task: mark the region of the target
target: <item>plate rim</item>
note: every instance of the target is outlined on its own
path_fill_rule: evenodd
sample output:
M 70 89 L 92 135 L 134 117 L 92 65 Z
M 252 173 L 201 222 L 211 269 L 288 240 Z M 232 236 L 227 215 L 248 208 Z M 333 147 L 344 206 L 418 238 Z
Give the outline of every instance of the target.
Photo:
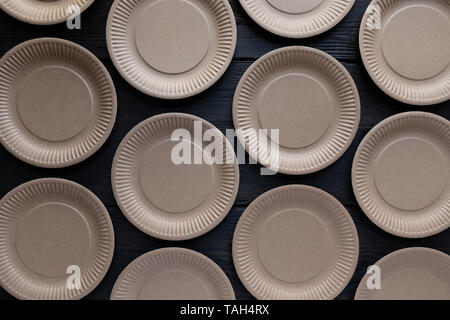
M 295 189 L 317 193 L 322 196 L 327 198 L 339 207 L 340 211 L 346 215 L 355 241 L 354 245 L 355 249 L 351 268 L 349 272 L 346 276 L 346 280 L 342 284 L 333 294 L 328 297 L 328 299 L 333 300 L 347 287 L 354 275 L 357 267 L 360 254 L 360 244 L 358 231 L 351 215 L 342 203 L 329 193 L 319 188 L 307 185 L 297 184 L 288 184 L 267 191 L 260 195 L 250 203 L 241 215 L 233 233 L 232 246 L 232 257 L 235 270 L 241 282 L 244 286 L 256 299 L 261 300 L 266 298 L 248 286 L 240 268 L 237 266 L 239 265 L 237 257 L 238 236 L 246 213 L 255 208 L 261 201 L 270 196 L 280 192 L 283 192 Z
M 69 161 L 45 162 L 45 163 L 35 158 L 31 159 L 30 158 L 7 143 L 2 135 L 0 133 L 0 144 L 10 153 L 18 159 L 33 166 L 42 168 L 55 169 L 70 167 L 86 160 L 95 154 L 106 142 L 110 136 L 115 125 L 116 119 L 117 117 L 118 101 L 116 89 L 114 83 L 110 74 L 104 65 L 94 54 L 84 47 L 74 42 L 64 39 L 49 37 L 44 37 L 40 38 L 36 38 L 22 42 L 7 51 L 0 59 L 0 68 L 6 60 L 10 58 L 11 54 L 15 54 L 27 47 L 38 44 L 48 44 L 53 43 L 73 49 L 82 54 L 96 64 L 104 78 L 105 84 L 107 84 L 111 94 L 110 96 L 111 114 L 108 125 L 101 139 L 87 152 L 80 157 L 76 157 Z M 6 108 L 10 110 L 11 106 L 7 103 Z M 4 86 L 0 81 L 0 87 Z
M 209 89 L 219 81 L 230 67 L 237 45 L 237 26 L 235 16 L 231 6 L 228 0 L 217 0 L 224 4 L 231 20 L 231 30 L 232 36 L 230 50 L 228 54 L 227 59 L 220 71 L 208 82 L 204 85 L 194 90 L 180 94 L 171 93 L 167 94 L 160 93 L 137 84 L 123 69 L 114 52 L 111 41 L 111 29 L 113 21 L 113 16 L 120 2 L 130 0 L 114 0 L 114 1 L 109 11 L 106 26 L 106 39 L 108 54 L 116 69 L 125 81 L 130 85 L 142 93 L 155 98 L 167 100 L 180 100 L 195 96 Z M 138 0 L 141 1 L 151 1 L 149 0 Z M 206 0 L 197 0 L 201 2 Z
M 389 253 L 376 261 L 373 265 L 379 266 L 383 264 L 391 259 L 403 254 L 427 253 L 441 257 L 448 260 L 450 265 L 450 256 L 444 252 L 439 250 L 428 247 L 422 246 L 416 247 L 408 247 L 401 249 L 396 250 Z M 361 296 L 364 290 L 363 286 L 363 282 L 367 279 L 369 275 L 366 272 L 362 278 L 361 278 L 354 296 L 354 300 L 368 300 L 366 299 L 361 299 Z
M 284 174 L 296 176 L 306 175 L 317 172 L 329 167 L 337 161 L 347 152 L 354 140 L 360 125 L 361 115 L 361 101 L 357 85 L 346 67 L 335 58 L 329 54 L 321 50 L 306 46 L 287 46 L 270 51 L 259 58 L 250 65 L 241 77 L 234 94 L 232 105 L 233 124 L 235 129 L 240 129 L 238 112 L 239 106 L 239 97 L 247 79 L 258 66 L 269 58 L 292 50 L 317 54 L 326 59 L 338 68 L 348 82 L 351 88 L 355 103 L 355 121 L 353 125 L 352 131 L 348 139 L 345 144 L 334 157 L 329 159 L 328 162 L 323 162 L 318 166 L 306 169 L 298 168 L 291 170 L 282 167 L 278 168 L 278 172 Z M 258 159 L 257 162 L 264 167 L 268 167 L 271 163 L 261 163 L 260 160 L 259 153 L 254 150 L 246 143 L 242 143 L 240 135 L 238 135 L 239 142 L 245 149 L 248 154 L 254 159 Z
M 366 29 L 365 26 L 367 21 L 370 13 L 367 8 L 361 20 L 359 33 L 358 37 L 359 41 L 359 50 L 365 69 L 367 73 L 378 88 L 388 96 L 393 99 L 402 103 L 412 106 L 418 106 L 429 107 L 431 108 L 439 104 L 444 103 L 450 99 L 450 81 L 449 84 L 449 92 L 446 97 L 444 94 L 443 96 L 436 99 L 435 98 L 429 99 L 415 99 L 406 97 L 400 94 L 397 94 L 383 85 L 379 79 L 372 70 L 367 59 L 366 51 L 364 47 L 364 37 L 366 33 Z M 376 4 L 380 2 L 393 1 L 391 0 L 372 0 L 370 3 L 368 8 L 372 5 Z M 399 1 L 401 0 L 394 0 Z
M 201 260 L 208 264 L 208 266 L 220 274 L 221 279 L 227 287 L 231 296 L 233 296 L 233 300 L 236 300 L 234 289 L 228 277 L 222 268 L 213 260 L 204 254 L 194 250 L 186 248 L 178 247 L 164 247 L 149 251 L 133 259 L 121 272 L 115 281 L 110 295 L 110 300 L 117 300 L 117 298 L 115 297 L 123 279 L 134 266 L 138 263 L 156 255 L 161 255 L 171 253 L 181 253 L 192 256 Z
M 12 17 L 22 22 L 34 25 L 54 25 L 62 23 L 66 21 L 69 15 L 66 15 L 48 19 L 46 19 L 41 16 L 34 17 L 24 13 L 17 10 L 12 6 L 7 4 L 18 0 L 1 0 L 0 1 L 0 8 L 6 13 Z M 63 3 L 59 4 L 60 11 L 61 9 L 71 5 L 78 5 L 80 8 L 80 14 L 90 7 L 94 2 L 96 0 L 69 0 L 71 3 Z M 59 9 L 52 9 L 52 11 L 56 11 Z M 23 0 L 19 0 L 19 1 L 23 2 Z
M 288 31 L 284 31 L 276 29 L 268 25 L 263 23 L 249 7 L 247 4 L 247 0 L 239 0 L 242 7 L 250 18 L 258 25 L 265 30 L 275 35 L 287 38 L 294 39 L 303 39 L 313 37 L 321 34 L 326 32 L 330 30 L 339 24 L 349 13 L 354 6 L 355 0 L 342 0 L 349 2 L 345 10 L 334 20 L 330 23 L 323 27 L 311 32 L 301 33 L 292 33 Z
M 368 132 L 359 145 L 355 153 L 352 163 L 351 176 L 353 193 L 357 201 L 358 205 L 368 219 L 381 229 L 390 234 L 400 237 L 410 239 L 419 239 L 429 237 L 440 233 L 446 230 L 450 227 L 450 218 L 447 226 L 442 226 L 434 230 L 420 233 L 419 232 L 412 234 L 394 230 L 386 225 L 375 219 L 371 213 L 366 213 L 367 210 L 362 202 L 361 195 L 357 193 L 358 187 L 356 176 L 356 170 L 358 165 L 358 161 L 361 154 L 368 141 L 373 135 L 375 133 L 385 126 L 395 121 L 411 117 L 422 117 L 422 119 L 431 120 L 436 120 L 440 122 L 446 121 L 450 123 L 448 120 L 438 115 L 432 113 L 420 111 L 411 111 L 407 112 L 402 112 L 386 118 L 377 124 Z
M 232 155 L 234 159 L 234 174 L 235 180 L 233 192 L 230 195 L 230 200 L 222 215 L 206 228 L 202 229 L 198 232 L 183 236 L 171 235 L 161 235 L 145 228 L 131 217 L 123 205 L 116 186 L 116 175 L 115 173 L 120 153 L 128 142 L 128 141 L 138 130 L 152 122 L 173 117 L 180 117 L 195 121 L 201 121 L 205 124 L 220 131 L 219 129 L 208 121 L 195 115 L 177 112 L 170 112 L 155 115 L 144 120 L 135 125 L 131 130 L 129 130 L 116 149 L 111 168 L 111 184 L 115 200 L 121 211 L 128 221 L 142 232 L 152 237 L 163 240 L 170 241 L 183 241 L 197 238 L 208 233 L 219 225 L 228 215 L 235 203 L 240 185 L 240 170 L 234 150 Z M 228 148 L 231 148 L 231 145 L 224 135 Z
M 97 195 L 86 187 L 76 182 L 62 178 L 48 177 L 50 178 L 41 178 L 30 180 L 18 185 L 11 190 L 0 199 L 0 210 L 5 202 L 13 195 L 24 188 L 41 183 L 54 183 L 65 184 L 84 192 L 91 198 L 102 211 L 105 218 L 105 222 L 108 226 L 108 232 L 110 233 L 109 242 L 109 252 L 102 271 L 93 283 L 90 288 L 71 298 L 71 300 L 77 300 L 85 297 L 98 287 L 99 284 L 103 281 L 111 266 L 114 255 L 116 242 L 115 239 L 115 232 L 111 217 L 106 207 Z M 26 300 L 31 298 L 24 293 L 19 293 L 12 288 L 6 285 L 0 276 L 0 286 L 7 292 L 14 297 L 20 300 Z

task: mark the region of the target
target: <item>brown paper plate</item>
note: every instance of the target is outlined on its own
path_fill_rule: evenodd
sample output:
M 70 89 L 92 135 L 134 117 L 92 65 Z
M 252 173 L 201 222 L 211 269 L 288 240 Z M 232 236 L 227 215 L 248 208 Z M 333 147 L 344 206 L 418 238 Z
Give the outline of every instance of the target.
M 358 235 L 352 219 L 345 208 L 334 197 L 323 191 L 312 187 L 299 185 L 290 185 L 270 190 L 252 202 L 242 215 L 235 230 L 233 241 L 233 259 L 238 275 L 249 292 L 259 299 L 305 300 L 314 299 L 333 299 L 343 290 L 350 280 L 357 264 L 359 249 Z
M 208 232 L 221 222 L 230 210 L 236 197 L 239 184 L 239 170 L 235 154 L 231 145 L 219 130 L 205 120 L 188 114 L 169 113 L 152 117 L 142 122 L 129 132 L 120 145 L 115 156 L 112 169 L 112 184 L 115 197 L 123 213 L 140 230 L 154 237 L 169 240 L 182 240 L 194 238 Z M 172 141 L 172 133 L 176 130 L 183 130 L 192 136 L 187 149 L 191 150 L 186 163 L 176 164 L 172 159 L 172 152 L 178 154 L 179 141 Z M 216 133 L 223 143 L 216 153 L 216 161 L 208 156 L 210 143 L 194 140 L 194 133 L 197 125 L 204 134 L 208 130 Z
M 272 33 L 282 36 L 292 38 L 304 38 L 313 36 L 324 32 L 330 29 L 340 22 L 347 14 L 354 4 L 354 0 L 276 0 L 240 0 L 241 4 L 249 16 L 262 27 Z
M 97 151 L 107 139 L 115 122 L 117 104 L 115 88 L 111 78 L 106 69 L 94 55 L 79 45 L 65 40 L 50 38 L 42 38 L 25 42 L 13 48 L 0 59 L 0 142 L 10 152 L 18 158 L 30 164 L 41 167 L 54 168 L 66 167 L 81 162 Z
M 180 248 L 164 248 L 149 252 L 136 259 L 121 273 L 114 286 L 111 296 L 111 300 L 235 300 L 233 289 L 225 273 L 210 259 L 202 254 L 191 250 Z
M 132 86 L 149 95 L 160 98 L 169 99 L 176 99 L 188 97 L 204 91 L 216 82 L 229 66 L 235 50 L 237 34 L 235 21 L 232 9 L 227 0 L 177 0 L 167 1 L 145 0 L 115 0 L 112 6 L 107 23 L 107 41 L 109 53 L 116 67 L 121 74 Z
M 70 8 L 79 8 L 80 12 L 85 11 L 95 0 L 32 0 L 0 0 L 0 8 L 13 17 L 24 22 L 37 25 L 50 25 L 64 22 L 72 16 L 75 12 Z
M 366 68 L 373 80 L 385 93 L 402 102 L 414 105 L 429 105 L 447 101 L 450 97 L 450 0 L 373 0 L 363 18 L 360 30 L 360 51 Z
M 360 144 L 353 162 L 352 175 L 352 180 L 354 192 L 359 204 L 369 219 L 385 231 L 398 236 L 409 238 L 421 238 L 436 234 L 448 228 L 450 223 L 450 121 L 431 113 L 417 112 L 406 112 L 386 119 L 373 128 Z
M 375 265 L 379 268 L 380 284 L 380 289 L 373 288 L 374 283 L 375 284 L 373 271 L 365 275 L 358 288 L 355 297 L 356 300 L 450 300 L 450 256 L 443 252 L 432 249 L 416 247 L 418 248 L 409 248 L 396 251 L 380 259 Z
M 280 172 L 287 174 L 306 174 L 320 170 L 332 164 L 346 151 L 355 136 L 360 121 L 360 103 L 358 91 L 351 76 L 339 62 L 324 52 L 309 47 L 287 47 L 270 52 L 258 60 L 246 71 L 237 88 L 233 104 L 233 115 L 234 125 L 238 132 L 239 139 L 251 156 L 263 165 L 276 168 Z M 279 152 L 274 152 L 261 137 L 261 129 L 265 129 L 269 138 L 275 146 L 279 146 Z M 271 129 L 279 129 L 279 145 L 271 136 Z
M 99 199 L 89 190 L 78 184 L 67 180 L 48 178 L 31 181 L 21 185 L 7 194 L 0 202 L 0 285 L 11 294 L 20 299 L 34 299 L 41 300 L 80 299 L 92 291 L 104 277 L 110 265 L 114 249 L 114 232 L 111 220 L 106 209 Z M 69 288 L 68 283 L 77 284 L 74 280 L 79 273 L 79 286 Z M 79 268 L 78 273 L 74 268 Z

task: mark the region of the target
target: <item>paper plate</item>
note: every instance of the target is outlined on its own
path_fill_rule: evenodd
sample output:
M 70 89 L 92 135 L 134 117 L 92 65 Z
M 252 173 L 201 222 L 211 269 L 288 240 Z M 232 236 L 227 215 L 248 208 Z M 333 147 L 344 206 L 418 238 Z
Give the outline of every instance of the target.
M 204 91 L 216 82 L 223 74 L 228 67 L 233 56 L 236 44 L 236 25 L 233 12 L 227 0 L 177 0 L 167 1 L 145 0 L 117 0 L 113 3 L 109 16 L 107 26 L 107 40 L 109 53 L 116 67 L 123 77 L 133 86 L 139 90 L 151 96 L 167 99 L 176 99 L 188 97 Z
M 231 145 L 219 130 L 205 120 L 188 114 L 169 113 L 152 117 L 142 122 L 129 132 L 120 145 L 115 156 L 112 169 L 112 184 L 115 197 L 123 213 L 138 228 L 149 235 L 166 240 L 182 240 L 194 238 L 208 232 L 221 222 L 231 209 L 237 194 L 239 183 L 239 170 L 235 154 Z M 202 135 L 219 142 L 214 152 L 213 145 L 208 141 L 202 142 Z M 177 132 L 183 134 L 183 141 L 181 141 Z M 181 153 L 187 157 L 178 158 Z M 180 149 L 185 145 L 184 152 Z M 195 132 L 201 132 L 199 137 Z
M 262 27 L 272 33 L 282 36 L 292 38 L 304 38 L 313 36 L 324 32 L 330 29 L 340 22 L 347 14 L 354 4 L 354 0 L 251 0 L 240 0 L 241 4 L 249 16 Z
M 0 201 L 0 273 L 0 285 L 11 294 L 20 299 L 52 300 L 69 299 L 80 299 L 92 291 L 104 277 L 110 265 L 114 249 L 114 230 L 107 210 L 98 198 L 89 190 L 78 184 L 67 180 L 48 178 L 31 181 L 21 185 L 10 192 Z
M 361 143 L 354 158 L 352 172 L 352 184 L 357 201 L 369 219 L 385 231 L 398 236 L 410 238 L 419 238 L 434 235 L 448 228 L 450 223 L 450 121 L 433 114 L 421 112 L 406 112 L 386 119 L 373 128 Z
M 111 300 L 234 300 L 235 296 L 231 285 L 227 277 L 217 264 L 207 257 L 195 251 L 179 248 L 165 248 L 152 251 L 137 258 L 121 273 L 114 286 L 111 296 Z
M 251 157 L 263 165 L 285 174 L 306 174 L 320 170 L 332 164 L 345 152 L 350 145 L 358 128 L 360 117 L 360 103 L 358 91 L 351 76 L 339 62 L 324 52 L 309 47 L 287 47 L 270 52 L 258 60 L 246 71 L 237 88 L 233 104 L 233 118 L 240 142 L 244 145 Z M 279 137 L 275 139 L 272 129 L 279 130 Z
M 238 275 L 249 292 L 259 299 L 304 300 L 333 299 L 345 288 L 353 274 L 358 260 L 359 244 L 357 232 L 352 219 L 345 208 L 334 198 L 324 191 L 311 187 L 299 185 L 290 185 L 274 189 L 260 196 L 242 214 L 235 231 L 233 241 L 233 259 Z
M 48 25 L 60 23 L 67 21 L 71 17 L 78 12 L 82 12 L 88 8 L 95 0 L 31 0 L 0 0 L 0 8 L 13 17 L 27 23 L 39 25 Z
M 402 102 L 414 105 L 429 105 L 447 101 L 450 97 L 450 0 L 374 0 L 369 6 L 363 18 L 360 30 L 360 50 L 366 69 L 374 81 L 385 93 Z
M 41 38 L 22 43 L 9 51 L 0 60 L 0 142 L 10 152 L 18 158 L 30 164 L 41 167 L 54 168 L 66 167 L 81 162 L 97 151 L 107 139 L 114 125 L 117 106 L 116 94 L 113 82 L 105 67 L 91 52 L 76 44 L 65 40 L 50 38 Z
M 376 275 L 372 272 L 364 276 L 357 290 L 355 300 L 450 300 L 450 256 L 440 251 L 427 248 L 408 248 L 396 251 L 382 258 L 375 265 L 380 269 Z M 375 278 L 377 274 L 380 278 L 380 289 L 375 288 L 376 283 Z

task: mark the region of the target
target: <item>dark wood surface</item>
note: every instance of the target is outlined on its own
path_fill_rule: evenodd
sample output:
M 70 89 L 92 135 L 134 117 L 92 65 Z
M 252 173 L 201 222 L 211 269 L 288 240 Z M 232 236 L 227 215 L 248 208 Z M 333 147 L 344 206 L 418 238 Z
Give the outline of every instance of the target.
M 233 62 L 223 77 L 212 88 L 197 96 L 179 101 L 165 101 L 146 96 L 130 86 L 115 69 L 108 55 L 105 37 L 106 17 L 113 0 L 97 0 L 82 16 L 82 30 L 68 30 L 64 24 L 53 26 L 33 26 L 15 20 L 0 11 L 0 56 L 22 41 L 40 37 L 58 37 L 73 41 L 92 51 L 105 65 L 111 74 L 117 89 L 118 99 L 118 112 L 117 121 L 111 136 L 102 148 L 88 160 L 69 168 L 54 170 L 35 168 L 16 159 L 0 146 L 0 198 L 19 184 L 41 177 L 58 177 L 73 180 L 89 188 L 103 201 L 110 213 L 115 228 L 116 244 L 113 262 L 105 278 L 86 299 L 108 299 L 113 285 L 120 272 L 133 260 L 142 254 L 154 249 L 169 246 L 180 246 L 196 250 L 210 257 L 224 270 L 231 281 L 238 299 L 248 299 L 252 298 L 241 283 L 234 269 L 231 254 L 232 235 L 239 217 L 252 200 L 269 189 L 287 184 L 308 184 L 322 189 L 333 195 L 346 206 L 354 220 L 358 230 L 360 241 L 360 254 L 358 267 L 348 287 L 339 295 L 338 299 L 353 299 L 356 288 L 367 267 L 383 256 L 397 249 L 415 246 L 426 246 L 450 253 L 450 230 L 429 238 L 413 240 L 398 238 L 383 231 L 369 221 L 358 206 L 352 192 L 350 176 L 352 160 L 356 149 L 363 137 L 375 124 L 396 113 L 415 110 L 429 111 L 450 119 L 450 101 L 437 106 L 417 108 L 399 103 L 387 96 L 371 81 L 360 59 L 358 47 L 358 36 L 360 21 L 370 0 L 357 0 L 352 10 L 340 24 L 324 34 L 306 40 L 291 40 L 272 35 L 261 28 L 248 17 L 237 0 L 230 0 L 238 26 L 238 42 Z M 169 242 L 155 239 L 141 232 L 130 224 L 119 210 L 113 196 L 110 180 L 110 169 L 114 153 L 121 140 L 130 129 L 143 120 L 154 115 L 167 112 L 187 112 L 204 118 L 223 130 L 233 127 L 231 111 L 233 94 L 240 78 L 250 64 L 262 55 L 274 49 L 291 45 L 302 45 L 311 46 L 325 51 L 341 61 L 354 78 L 361 96 L 362 114 L 361 123 L 354 142 L 344 156 L 331 166 L 317 173 L 298 177 L 279 174 L 274 176 L 259 176 L 260 168 L 256 165 L 240 165 L 241 179 L 240 188 L 235 205 L 222 223 L 209 233 L 196 239 L 182 242 Z M 0 299 L 12 299 L 5 291 L 0 288 Z

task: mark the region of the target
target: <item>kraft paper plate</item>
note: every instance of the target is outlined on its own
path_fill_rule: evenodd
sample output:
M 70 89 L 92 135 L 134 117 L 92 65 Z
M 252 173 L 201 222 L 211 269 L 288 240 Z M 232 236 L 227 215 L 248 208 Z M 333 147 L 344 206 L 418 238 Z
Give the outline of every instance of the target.
M 175 0 L 167 1 L 145 0 L 117 0 L 113 3 L 109 16 L 107 26 L 107 40 L 109 53 L 116 67 L 121 74 L 132 86 L 149 95 L 160 98 L 169 99 L 176 99 L 188 97 L 204 91 L 216 82 L 223 74 L 230 64 L 235 49 L 237 36 L 236 25 L 232 9 L 227 0 Z
M 450 97 L 450 0 L 374 0 L 369 6 L 363 18 L 360 30 L 360 50 L 366 69 L 374 81 L 385 93 L 402 102 L 414 105 L 429 105 L 447 101 Z
M 447 229 L 450 225 L 450 121 L 431 113 L 417 112 L 406 112 L 386 119 L 373 128 L 360 144 L 353 162 L 352 175 L 353 188 L 357 201 L 369 219 L 385 231 L 398 236 L 409 238 L 420 238 L 433 235 Z
M 345 152 L 350 145 L 358 128 L 360 117 L 360 101 L 356 85 L 348 72 L 336 59 L 321 51 L 306 47 L 287 47 L 270 52 L 258 60 L 246 71 L 237 88 L 233 104 L 233 120 L 239 139 L 251 156 L 264 166 L 286 174 L 306 174 L 320 170 L 332 164 Z M 273 129 L 279 130 L 279 137 L 273 136 Z
M 66 167 L 81 162 L 97 151 L 107 139 L 115 123 L 117 104 L 115 88 L 108 71 L 94 55 L 84 48 L 76 44 L 62 39 L 41 38 L 25 42 L 13 48 L 0 59 L 0 142 L 10 152 L 18 158 L 30 164 L 41 167 L 54 168 Z
M 354 4 L 354 0 L 254 0 L 240 0 L 241 4 L 249 16 L 262 27 L 272 33 L 282 36 L 292 38 L 304 38 L 313 36 L 324 32 L 330 29 L 340 22 L 347 14 Z
M 239 184 L 239 169 L 233 148 L 223 134 L 211 124 L 200 118 L 187 114 L 169 113 L 152 117 L 142 122 L 129 132 L 120 145 L 115 156 L 112 169 L 112 184 L 115 197 L 123 213 L 137 228 L 154 237 L 169 240 L 182 240 L 194 238 L 208 232 L 221 222 L 230 210 L 236 197 Z M 182 141 L 172 133 L 181 130 L 184 135 Z M 215 151 L 211 148 L 215 146 L 209 141 L 210 137 L 219 144 Z M 181 159 L 172 157 L 181 153 L 187 157 Z M 202 143 L 202 134 L 208 138 Z M 200 136 L 194 133 L 200 131 Z M 182 152 L 182 146 L 186 147 Z
M 352 219 L 345 208 L 334 197 L 323 191 L 312 187 L 299 185 L 290 185 L 271 190 L 253 201 L 241 216 L 235 231 L 233 241 L 233 259 L 238 275 L 249 292 L 259 299 L 304 300 L 333 299 L 344 289 L 353 275 L 358 260 L 359 244 L 357 232 Z
M 152 251 L 137 258 L 121 273 L 114 286 L 111 296 L 111 300 L 235 300 L 233 289 L 227 277 L 217 264 L 207 257 L 195 251 L 181 248 L 165 248 Z
M 50 25 L 64 22 L 77 13 L 86 10 L 95 0 L 0 0 L 0 8 L 13 17 L 24 22 L 37 25 Z
M 114 233 L 112 223 L 106 208 L 92 192 L 78 184 L 67 180 L 48 178 L 31 181 L 21 185 L 10 192 L 0 201 L 0 273 L 0 285 L 11 294 L 20 299 L 52 300 L 69 299 L 80 299 L 92 291 L 104 277 L 110 265 L 114 249 Z
M 355 300 L 450 300 L 450 256 L 443 252 L 432 249 L 431 248 L 409 248 L 396 251 L 382 258 L 375 264 L 379 269 L 375 275 L 372 267 L 371 273 L 366 274 L 362 280 L 357 290 Z M 376 289 L 376 275 L 380 278 L 379 289 Z

